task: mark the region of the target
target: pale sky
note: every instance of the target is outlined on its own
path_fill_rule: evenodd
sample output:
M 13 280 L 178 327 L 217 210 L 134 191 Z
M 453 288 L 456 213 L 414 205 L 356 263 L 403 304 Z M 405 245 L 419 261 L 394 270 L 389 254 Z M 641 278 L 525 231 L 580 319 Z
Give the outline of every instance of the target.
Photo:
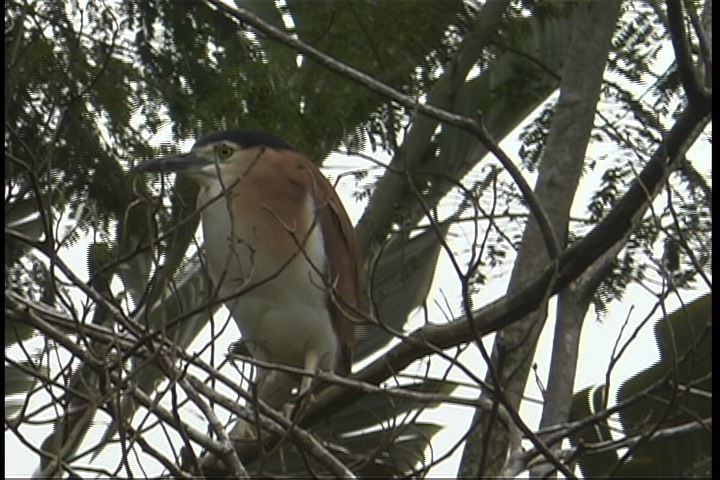
M 646 290 L 634 285 L 628 288 L 624 302 L 612 304 L 602 324 L 595 319 L 594 310 L 590 310 L 583 329 L 581 353 L 576 381 L 576 390 L 604 383 L 606 368 L 610 361 L 613 348 L 627 317 L 628 323 L 621 338 L 626 339 L 653 306 L 655 300 Z M 613 395 L 620 382 L 656 360 L 658 356 L 652 332 L 654 322 L 649 322 L 616 367 L 611 390 Z M 465 431 L 473 414 L 470 409 L 454 406 L 444 406 L 425 414 L 424 418 L 433 420 L 446 426 L 433 440 L 436 456 L 445 453 Z M 446 255 L 442 253 L 428 303 L 430 318 L 434 321 L 443 321 L 445 314 L 436 304 L 446 305 L 443 295 L 448 298 L 448 304 L 453 307 L 455 316 L 460 314 L 458 296 L 458 281 Z M 37 466 L 37 457 L 17 441 L 13 433 L 6 430 L 6 476 L 29 476 Z M 541 337 L 536 357 L 540 377 L 543 384 L 547 383 L 547 372 L 551 349 L 551 338 L 554 326 L 554 304 L 553 300 L 547 324 Z M 351 195 L 355 188 L 354 180 L 346 175 L 338 186 L 338 191 L 354 224 L 362 212 L 364 205 L 353 200 Z M 504 275 L 485 286 L 476 300 L 478 306 L 503 296 L 512 262 L 509 262 L 503 271 Z M 63 255 L 82 278 L 86 278 L 85 256 L 87 240 L 77 243 Z M 358 167 L 357 160 L 335 155 L 326 163 L 324 170 L 331 180 L 344 171 Z M 432 476 L 452 476 L 456 474 L 462 448 L 431 470 Z M 482 377 L 485 368 L 478 352 L 473 348 L 463 354 L 459 359 Z M 525 402 L 521 410 L 522 416 L 531 427 L 537 427 L 542 407 L 532 402 Z M 116 465 L 118 452 L 113 448 L 108 448 L 98 459 L 96 465 Z M 23 428 L 28 437 L 39 444 L 49 431 L 46 427 Z M 690 152 L 689 158 L 710 162 L 710 152 L 706 146 L 698 146 Z M 239 334 L 233 325 L 222 340 L 227 340 L 227 345 L 216 344 L 217 352 L 224 352 Z M 531 376 L 526 394 L 530 398 L 539 399 L 540 395 L 535 381 Z M 442 375 L 444 362 L 433 360 L 431 374 Z M 209 337 L 209 332 L 203 332 L 190 350 L 199 349 Z M 477 393 L 469 389 L 459 389 L 455 394 L 473 398 Z M 676 297 L 667 300 L 668 310 L 674 310 L 679 304 Z M 702 292 L 692 292 L 681 295 L 686 303 Z M 414 328 L 422 324 L 423 320 L 419 314 L 411 324 Z M 485 337 L 485 344 L 489 351 L 492 347 L 492 335 Z M 451 379 L 468 381 L 455 371 L 450 375 Z M 410 367 L 417 374 L 422 374 L 424 369 Z M 41 402 L 41 396 L 37 396 L 35 404 Z M 87 436 L 89 441 L 98 434 Z M 585 213 L 580 210 L 574 213 L 580 215 Z
M 590 310 L 584 326 L 575 390 L 604 383 L 613 348 L 618 339 L 626 340 L 653 307 L 655 299 L 647 290 L 636 285 L 630 285 L 622 302 L 613 302 L 602 323 L 596 320 L 594 310 Z M 611 399 L 621 381 L 657 360 L 658 356 L 653 336 L 654 321 L 650 321 L 642 330 L 616 367 L 611 386 Z M 442 321 L 446 316 L 445 308 L 447 298 L 455 317 L 462 313 L 458 308 L 458 281 L 446 256 L 442 253 L 428 302 L 429 317 L 434 321 Z M 446 426 L 433 440 L 435 457 L 445 453 L 465 432 L 473 414 L 470 409 L 453 406 L 444 406 L 425 414 L 423 418 L 431 419 Z M 20 443 L 13 433 L 6 429 L 5 438 L 6 443 L 5 452 L 6 477 L 27 477 L 38 467 L 38 458 L 28 448 Z M 535 360 L 542 383 L 546 385 L 554 320 L 554 304 L 553 300 L 546 326 L 541 337 Z M 512 264 L 509 260 L 501 270 L 499 277 L 484 286 L 475 300 L 477 307 L 503 296 Z M 364 208 L 364 204 L 354 201 L 351 196 L 356 187 L 353 179 L 347 175 L 339 184 L 338 190 L 352 220 L 356 222 Z M 82 278 L 87 278 L 85 255 L 88 239 L 83 239 L 61 254 Z M 324 170 L 333 181 L 338 174 L 350 169 L 369 167 L 366 161 L 334 155 L 326 163 Z M 695 145 L 688 154 L 701 172 L 710 174 L 711 148 L 705 143 Z M 585 201 L 597 182 L 596 178 L 585 178 L 573 210 L 573 215 L 586 216 Z M 449 458 L 432 469 L 431 476 L 455 476 L 462 446 Z M 526 401 L 521 409 L 522 416 L 532 428 L 537 428 L 542 406 Z M 484 376 L 484 364 L 476 350 L 472 348 L 459 358 L 467 365 L 471 365 L 477 375 Z M 34 444 L 39 445 L 49 432 L 47 426 L 32 426 L 21 429 Z M 119 452 L 116 448 L 108 448 L 95 463 L 115 468 Z M 513 158 L 518 159 L 517 129 L 502 145 Z M 217 352 L 224 352 L 239 334 L 233 325 L 224 338 L 228 345 L 216 345 Z M 526 393 L 529 398 L 540 399 L 540 393 L 531 375 Z M 702 284 L 697 283 L 701 290 L 682 293 L 682 300 L 687 303 L 706 291 Z M 668 312 L 681 305 L 677 297 L 672 296 L 666 302 Z M 433 360 L 431 374 L 442 375 L 443 363 Z M 157 138 L 158 144 L 170 141 L 169 132 L 164 132 Z M 86 446 L 98 436 L 99 428 L 87 435 Z M 203 332 L 196 343 L 198 347 L 204 344 L 210 334 Z M 454 393 L 475 398 L 477 393 L 467 389 Z M 419 315 L 410 323 L 415 327 L 422 325 L 423 319 Z M 46 396 L 38 395 L 32 404 L 39 404 L 47 400 Z M 492 336 L 487 336 L 484 341 L 489 351 L 492 347 Z M 450 375 L 450 379 L 464 379 L 456 372 Z M 388 162 L 387 156 L 375 154 L 380 161 Z M 159 470 L 147 470 L 148 475 L 160 474 Z M 191 145 L 190 141 L 181 145 L 187 149 Z M 589 155 L 602 153 L 591 149 Z M 35 347 L 40 348 L 43 344 L 37 340 Z M 445 207 L 451 212 L 455 204 Z M 414 373 L 425 373 L 421 368 Z

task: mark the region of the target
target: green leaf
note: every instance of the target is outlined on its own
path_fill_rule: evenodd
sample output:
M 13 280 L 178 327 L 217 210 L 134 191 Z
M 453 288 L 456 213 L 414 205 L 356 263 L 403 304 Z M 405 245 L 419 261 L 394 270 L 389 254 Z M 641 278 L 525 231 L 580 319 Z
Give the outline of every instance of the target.
M 25 361 L 19 362 L 19 365 L 10 364 L 6 364 L 4 372 L 5 380 L 5 417 L 6 421 L 12 418 L 26 402 L 26 398 L 18 399 L 9 399 L 8 397 L 18 394 L 25 394 L 26 397 L 35 386 L 40 378 L 46 378 L 49 373 L 49 368 L 38 363 L 36 358 L 31 361 Z
M 338 458 L 361 476 L 378 476 L 390 477 L 408 474 L 425 462 L 425 453 L 433 436 L 442 429 L 441 425 L 414 421 L 414 412 L 420 409 L 432 408 L 440 404 L 440 400 L 421 400 L 395 396 L 394 392 L 403 391 L 430 394 L 450 395 L 459 384 L 451 381 L 428 379 L 424 381 L 398 387 L 388 388 L 386 392 L 379 392 L 360 396 L 357 401 L 312 427 L 311 432 L 319 439 L 332 445 L 331 452 L 335 452 Z M 282 473 L 303 476 L 308 474 L 306 459 L 293 444 L 284 444 L 274 455 L 261 461 L 249 463 L 248 468 L 263 468 L 262 473 Z
M 411 313 L 424 303 L 431 286 L 441 245 L 437 232 L 433 228 L 428 228 L 410 239 L 397 235 L 392 238 L 381 252 L 372 274 L 372 299 L 380 326 L 362 326 L 358 334 L 359 341 L 353 353 L 353 360 L 357 362 L 375 353 L 398 336 L 392 332 L 401 332 Z
M 643 399 L 620 412 L 620 420 L 624 431 L 628 434 L 647 431 L 653 428 L 666 428 L 685 424 L 712 417 L 712 296 L 710 292 L 655 323 L 655 334 L 661 359 L 625 382 L 618 390 L 618 400 L 627 399 L 663 378 L 669 379 L 656 393 Z M 712 455 L 711 429 L 702 429 L 663 440 L 641 443 L 633 452 L 633 458 L 619 472 L 643 472 L 643 475 L 684 477 L 692 474 L 693 464 Z M 634 462 L 642 462 L 642 468 L 638 469 Z
M 605 404 L 606 388 L 603 384 L 600 388 L 589 387 L 575 394 L 573 398 L 569 421 L 575 421 L 586 418 L 602 410 Z M 596 454 L 586 454 L 581 457 L 579 464 L 584 476 L 588 478 L 607 476 L 610 468 L 618 462 L 618 453 L 612 451 Z M 606 418 L 604 420 L 591 424 L 570 435 L 569 439 L 572 446 L 576 447 L 586 444 L 593 444 L 603 441 L 612 439 L 610 426 Z
M 661 357 L 657 362 L 624 382 L 618 390 L 618 401 L 628 400 L 663 380 L 663 384 L 650 395 L 642 396 L 638 401 L 621 410 L 619 414 L 623 435 L 633 435 L 690 423 L 712 417 L 711 346 L 712 294 L 706 294 L 687 305 L 658 320 L 655 326 L 655 333 Z M 702 476 L 712 458 L 710 429 L 701 428 L 695 431 L 676 435 L 665 439 L 640 442 L 632 451 L 632 456 L 615 471 L 620 452 L 609 452 L 602 454 L 586 454 L 579 457 L 578 462 L 585 476 L 607 476 L 612 471 L 621 476 L 672 477 Z M 604 420 L 582 430 L 570 438 L 575 447 L 581 442 L 592 443 L 611 439 L 609 421 Z M 602 409 L 605 401 L 600 397 L 594 397 L 591 410 L 587 399 L 590 389 L 575 394 L 571 420 L 578 420 Z

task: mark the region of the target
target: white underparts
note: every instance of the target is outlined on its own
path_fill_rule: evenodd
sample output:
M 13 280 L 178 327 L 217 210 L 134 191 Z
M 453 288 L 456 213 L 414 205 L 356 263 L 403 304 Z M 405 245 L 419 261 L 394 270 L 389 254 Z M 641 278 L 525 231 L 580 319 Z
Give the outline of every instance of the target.
M 208 273 L 222 298 L 239 295 L 225 303 L 239 326 L 242 337 L 253 357 L 263 361 L 278 363 L 311 370 L 331 370 L 339 353 L 338 341 L 333 329 L 328 310 L 327 294 L 320 273 L 325 271 L 326 260 L 322 232 L 316 225 L 307 236 L 298 235 L 298 225 L 283 225 L 281 220 L 271 215 L 261 215 L 268 210 L 250 206 L 243 218 L 231 218 L 220 186 L 203 189 L 199 197 L 199 207 L 203 208 L 202 217 Z M 300 377 L 268 371 L 260 373 L 258 392 L 262 398 L 276 408 L 281 408 L 290 395 L 290 389 L 299 386 Z M 315 220 L 315 204 L 309 196 L 305 205 L 300 206 L 298 219 Z M 262 223 L 266 221 L 277 222 L 273 226 Z M 210 200 L 218 197 L 210 206 L 205 206 Z M 303 387 L 310 385 L 306 380 Z

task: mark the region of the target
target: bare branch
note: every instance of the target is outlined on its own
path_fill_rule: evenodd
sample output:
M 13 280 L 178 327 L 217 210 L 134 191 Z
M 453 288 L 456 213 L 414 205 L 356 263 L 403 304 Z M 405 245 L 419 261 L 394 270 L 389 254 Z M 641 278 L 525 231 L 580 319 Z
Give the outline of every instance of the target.
M 529 185 L 515 164 L 488 132 L 482 120 L 481 112 L 474 118 L 459 114 L 425 103 L 421 103 L 367 74 L 329 56 L 258 17 L 245 9 L 226 5 L 218 0 L 206 0 L 217 8 L 263 33 L 293 48 L 326 67 L 352 80 L 377 93 L 421 114 L 427 115 L 471 133 L 495 155 L 517 184 L 524 197 L 542 232 L 550 259 L 556 259 L 561 251 L 558 240 L 546 213 Z M 362 242 L 363 253 L 367 256 L 369 246 L 366 242 Z
M 576 242 L 562 254 L 559 260 L 560 269 L 556 278 L 553 266 L 548 267 L 514 294 L 507 295 L 472 313 L 479 334 L 485 335 L 511 324 L 536 309 L 544 297 L 543 293 L 550 282 L 553 294 L 565 288 L 608 250 L 637 227 L 636 218 L 642 218 L 642 214 L 664 183 L 670 171 L 701 132 L 709 120 L 710 104 L 698 108 L 689 105 L 683 112 L 638 177 L 608 215 L 582 239 Z M 414 361 L 433 352 L 471 341 L 474 337 L 466 317 L 463 316 L 445 325 L 427 325 L 416 330 L 397 346 L 353 376 L 359 380 L 378 384 L 396 372 L 401 371 Z M 322 417 L 322 408 L 337 408 L 356 398 L 352 393 L 332 387 L 320 395 L 318 401 L 318 411 L 310 415 L 303 424 L 310 424 Z M 650 192 L 650 197 L 644 192 Z
M 711 102 L 711 92 L 706 89 L 693 60 L 688 37 L 685 27 L 682 0 L 666 0 L 668 26 L 671 39 L 681 80 L 689 101 L 692 103 Z
M 693 4 L 689 3 L 687 6 L 688 13 L 694 30 L 698 38 L 700 53 L 700 57 L 702 61 L 702 71 L 705 77 L 705 85 L 708 86 L 712 84 L 712 45 L 710 36 L 707 31 L 703 21 L 699 17 Z M 707 0 L 705 8 L 707 15 L 711 15 L 712 4 L 711 0 Z

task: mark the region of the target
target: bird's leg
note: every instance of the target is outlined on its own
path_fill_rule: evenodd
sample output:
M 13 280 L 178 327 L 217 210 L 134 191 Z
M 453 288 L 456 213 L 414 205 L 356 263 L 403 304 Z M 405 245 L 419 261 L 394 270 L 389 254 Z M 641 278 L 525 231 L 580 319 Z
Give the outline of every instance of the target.
M 254 398 L 264 401 L 267 405 L 276 410 L 282 410 L 284 405 L 291 395 L 291 391 L 297 380 L 291 374 L 277 370 L 263 368 L 259 368 L 254 387 Z M 239 440 L 254 439 L 257 437 L 256 432 L 256 424 L 243 419 L 238 419 L 231 431 L 230 436 L 234 439 Z
M 310 350 L 306 352 L 305 358 L 304 369 L 307 372 L 312 372 L 313 375 L 303 375 L 299 392 L 301 395 L 308 391 L 314 379 L 314 374 L 316 373 L 318 368 L 319 362 L 319 357 L 314 350 Z
M 298 401 L 294 404 L 289 405 L 289 411 L 285 411 L 287 418 L 298 418 L 315 399 L 312 389 L 313 385 L 314 375 L 318 370 L 320 359 L 319 355 L 312 349 L 306 352 L 303 368 L 307 372 L 303 375 L 298 393 Z M 313 372 L 312 376 L 309 372 Z

